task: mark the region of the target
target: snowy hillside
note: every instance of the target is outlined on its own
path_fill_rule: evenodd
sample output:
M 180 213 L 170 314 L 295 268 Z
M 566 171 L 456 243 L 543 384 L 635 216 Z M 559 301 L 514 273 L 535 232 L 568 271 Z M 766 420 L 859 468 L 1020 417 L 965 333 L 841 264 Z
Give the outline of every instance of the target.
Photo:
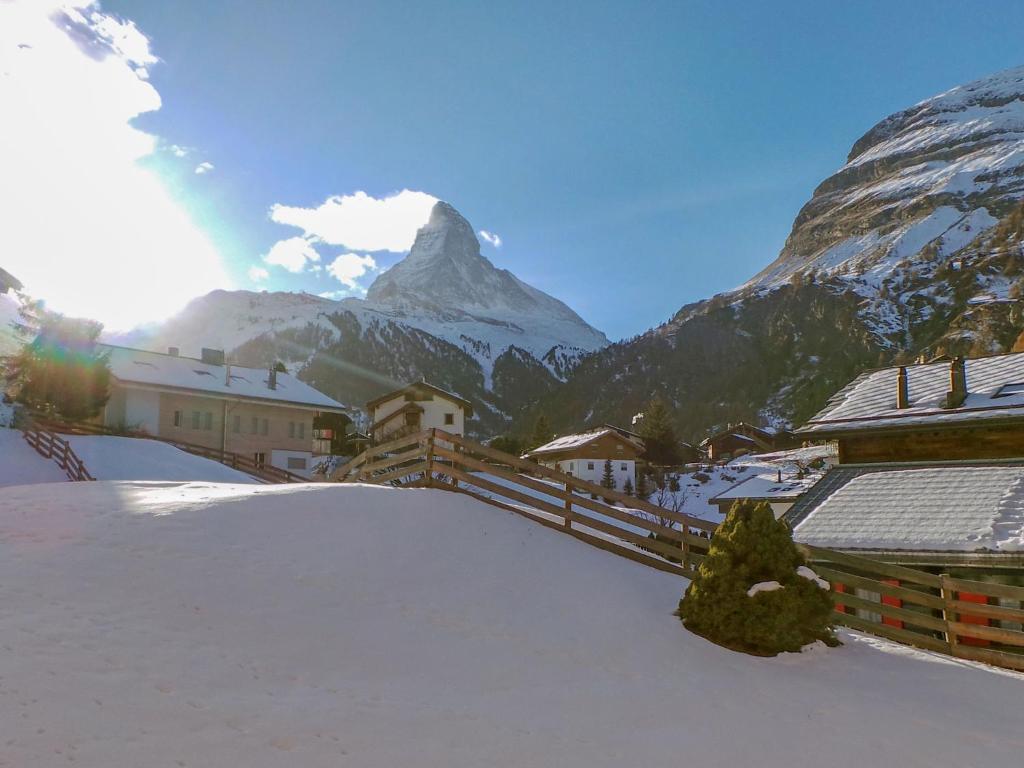
M 0 489 L 0 638 L 0 762 L 21 768 L 141 766 L 244 766 L 476 768 L 480 766 L 732 766 L 860 768 L 890 763 L 910 766 L 1015 765 L 1019 758 L 1022 678 L 844 633 L 844 647 L 770 659 L 740 656 L 687 633 L 672 613 L 686 582 L 619 558 L 506 512 L 442 491 L 408 491 L 360 486 L 250 486 L 97 482 Z
M 258 483 L 254 478 L 215 461 L 191 454 L 159 441 L 115 436 L 68 436 L 68 440 L 75 452 L 82 460 L 92 476 L 99 480 L 141 480 Z
M 882 120 L 854 145 L 846 165 L 821 184 L 799 215 L 789 239 L 778 259 L 746 285 L 771 286 L 787 280 L 795 271 L 811 269 L 833 272 L 851 269 L 871 273 L 876 281 L 903 260 L 917 256 L 925 246 L 933 243 L 940 257 L 950 256 L 993 227 L 1008 205 L 1024 196 L 1024 67 L 1014 68 L 950 90 Z

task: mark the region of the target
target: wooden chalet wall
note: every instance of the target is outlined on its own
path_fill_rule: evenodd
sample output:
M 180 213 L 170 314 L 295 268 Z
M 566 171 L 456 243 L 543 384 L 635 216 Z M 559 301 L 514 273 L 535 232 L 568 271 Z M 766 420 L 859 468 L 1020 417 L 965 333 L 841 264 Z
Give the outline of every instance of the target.
M 931 429 L 916 431 L 898 431 L 838 438 L 840 464 L 851 464 L 895 462 L 994 459 L 1024 457 L 1024 426 L 1002 425 L 990 427 Z

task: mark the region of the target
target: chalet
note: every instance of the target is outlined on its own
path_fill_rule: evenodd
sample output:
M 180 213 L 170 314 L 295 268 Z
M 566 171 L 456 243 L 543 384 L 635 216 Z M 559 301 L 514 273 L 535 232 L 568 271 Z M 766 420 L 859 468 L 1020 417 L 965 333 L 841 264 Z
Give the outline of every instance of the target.
M 787 447 L 789 443 L 789 434 L 755 426 L 744 422 L 730 424 L 725 428 L 713 434 L 700 443 L 700 447 L 712 462 L 725 461 L 746 454 L 767 452 Z
M 759 475 L 750 477 L 740 482 L 723 492 L 709 499 L 708 503 L 717 507 L 722 516 L 726 514 L 735 502 L 742 500 L 751 500 L 757 502 L 768 502 L 776 518 L 782 517 L 813 484 L 819 478 L 795 478 L 783 480 L 781 471 L 773 478 Z
M 586 432 L 559 437 L 527 453 L 525 457 L 536 461 L 542 465 L 591 482 L 600 483 L 603 477 L 605 461 L 611 461 L 616 488 L 622 489 L 628 480 L 632 486 L 636 486 L 636 463 L 645 448 L 640 437 L 628 437 L 626 431 L 609 426 L 603 426 Z
M 373 442 L 377 444 L 425 429 L 438 428 L 459 435 L 465 435 L 465 422 L 473 416 L 472 404 L 466 399 L 424 381 L 412 383 L 400 389 L 382 395 L 366 404 L 366 410 L 372 421 L 367 431 Z
M 796 435 L 805 439 L 833 441 L 837 448 L 840 463 L 785 513 L 798 541 L 844 550 L 861 550 L 896 562 L 944 568 L 954 567 L 1024 571 L 1024 444 L 1024 354 L 1018 353 L 967 360 L 962 358 L 867 371 L 837 393 Z
M 955 358 L 951 361 L 892 367 L 864 373 L 838 392 L 824 408 L 794 434 L 806 440 L 829 440 L 838 442 L 839 464 L 860 464 L 872 462 L 895 462 L 996 459 L 1024 457 L 1024 352 L 973 359 Z
M 204 349 L 200 359 L 181 356 L 174 347 L 166 354 L 100 344 L 100 351 L 106 354 L 111 374 L 110 397 L 99 419 L 104 426 L 141 431 L 153 436 L 252 457 L 257 464 L 267 464 L 302 475 L 310 469 L 314 453 L 314 419 L 325 413 L 344 413 L 346 407 L 287 373 L 226 364 L 223 351 Z

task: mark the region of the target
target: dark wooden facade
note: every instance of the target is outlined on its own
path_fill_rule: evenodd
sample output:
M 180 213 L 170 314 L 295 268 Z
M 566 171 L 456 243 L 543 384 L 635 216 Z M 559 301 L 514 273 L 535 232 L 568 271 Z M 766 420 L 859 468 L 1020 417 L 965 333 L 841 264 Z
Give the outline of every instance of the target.
M 1001 424 L 988 426 L 979 422 L 959 427 L 927 428 L 918 430 L 898 429 L 848 434 L 837 433 L 833 437 L 838 443 L 840 464 L 853 464 L 924 461 L 945 461 L 1003 459 L 1024 457 L 1024 421 L 1017 423 Z

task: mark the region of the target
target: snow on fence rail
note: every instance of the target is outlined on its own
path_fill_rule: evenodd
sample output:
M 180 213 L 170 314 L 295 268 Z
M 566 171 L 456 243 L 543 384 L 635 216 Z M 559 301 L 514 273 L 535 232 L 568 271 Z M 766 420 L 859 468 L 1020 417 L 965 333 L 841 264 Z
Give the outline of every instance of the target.
M 717 526 L 536 464 L 436 428 L 401 437 L 369 448 L 328 478 L 343 482 L 387 483 L 415 487 L 433 487 L 464 493 L 570 534 L 593 545 L 660 570 L 689 577 L 703 559 Z M 1024 587 L 971 581 L 802 544 L 801 548 L 820 576 L 830 581 L 836 624 L 921 648 L 1024 672 Z
M 67 441 L 53 433 L 33 426 L 22 430 L 25 441 L 42 456 L 55 461 L 60 468 L 64 470 L 70 481 L 91 481 L 95 480 L 87 470 L 83 461 L 77 455 Z
M 470 495 L 487 503 L 514 511 L 544 525 L 564 531 L 591 544 L 658 569 L 684 575 L 692 573 L 706 552 L 716 525 L 524 460 L 440 429 L 430 429 L 373 446 L 336 471 L 330 479 L 346 482 L 386 483 L 441 488 Z
M 1024 672 L 1024 587 L 953 578 L 947 574 L 935 574 L 864 557 L 805 545 L 799 545 L 819 575 L 829 581 L 835 608 L 833 618 L 837 624 L 914 646 L 961 658 L 985 662 Z

